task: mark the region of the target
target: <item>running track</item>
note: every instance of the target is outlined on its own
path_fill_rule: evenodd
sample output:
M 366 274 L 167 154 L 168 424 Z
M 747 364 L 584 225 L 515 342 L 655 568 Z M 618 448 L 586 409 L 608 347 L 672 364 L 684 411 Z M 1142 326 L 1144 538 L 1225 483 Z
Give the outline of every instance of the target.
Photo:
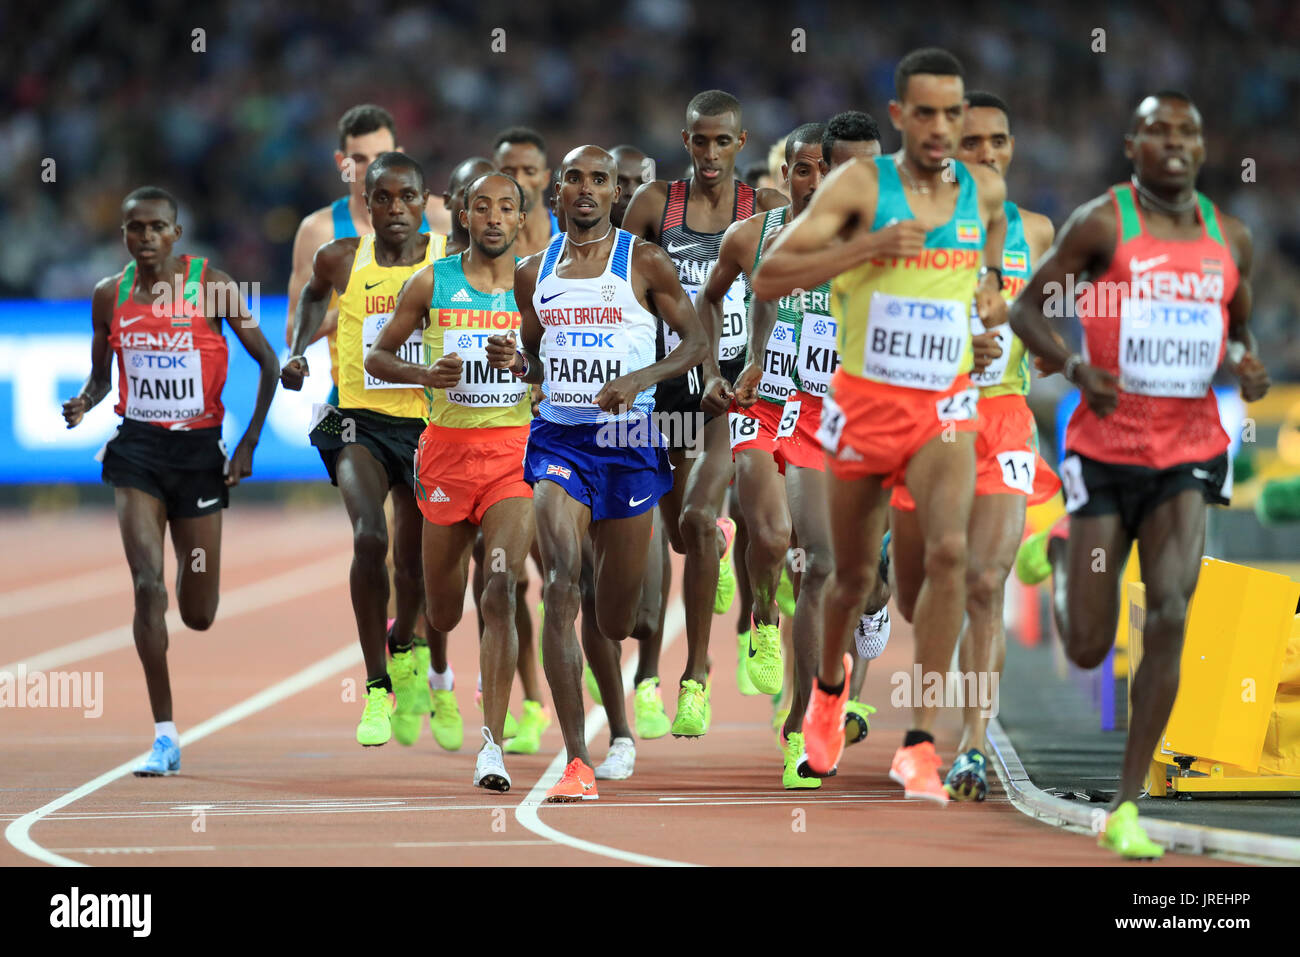
M 0 709 L 0 823 L 0 864 L 196 865 L 589 865 L 593 864 L 1104 865 L 1120 863 L 1086 836 L 1037 823 L 1014 808 L 997 784 L 986 804 L 939 807 L 905 800 L 886 774 L 908 715 L 889 707 L 889 673 L 911 667 L 911 635 L 898 618 L 889 649 L 868 678 L 864 699 L 878 707 L 869 739 L 847 750 L 838 775 L 817 792 L 784 792 L 768 697 L 741 697 L 735 689 L 733 615 L 714 619 L 713 727 L 704 739 L 639 742 L 635 777 L 625 782 L 601 782 L 599 802 L 540 806 L 540 797 L 562 768 L 562 737 L 553 723 L 536 756 L 507 756 L 514 787 L 505 796 L 475 789 L 470 784 L 479 737 L 472 694 L 478 656 L 472 611 L 452 636 L 450 654 L 467 731 L 460 753 L 441 752 L 425 729 L 418 746 L 361 749 L 353 738 L 361 704 L 345 699 L 345 681 L 363 679 L 347 589 L 349 535 L 342 508 L 295 510 L 243 504 L 226 513 L 221 606 L 215 626 L 201 635 L 174 624 L 170 656 L 176 717 L 185 742 L 180 777 L 136 780 L 128 771 L 151 741 L 152 723 L 130 632 L 132 612 L 129 578 L 110 510 L 0 517 L 0 672 L 26 661 L 31 669 L 102 672 L 102 715 L 91 719 L 75 708 Z M 662 672 L 671 689 L 685 660 L 678 587 L 670 605 Z M 601 708 L 590 707 L 587 725 L 594 761 L 602 760 L 609 739 Z M 938 732 L 942 752 L 949 760 L 960 728 L 953 713 Z M 1157 866 L 1212 863 L 1202 858 L 1169 853 Z M 634 643 L 628 642 L 623 664 L 632 665 Z

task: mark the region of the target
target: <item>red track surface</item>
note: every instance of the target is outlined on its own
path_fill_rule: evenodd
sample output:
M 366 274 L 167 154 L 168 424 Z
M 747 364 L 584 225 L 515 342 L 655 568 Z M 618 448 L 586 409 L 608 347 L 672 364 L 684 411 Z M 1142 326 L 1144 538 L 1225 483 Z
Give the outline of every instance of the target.
M 426 731 L 416 747 L 359 748 L 353 738 L 361 704 L 345 699 L 345 681 L 362 683 L 359 655 L 336 672 L 183 748 L 183 774 L 158 780 L 123 776 L 31 824 L 30 841 L 62 857 L 85 863 L 195 865 L 583 865 L 627 862 L 626 853 L 695 864 L 982 865 L 1117 864 L 1088 837 L 1051 828 L 1019 813 L 996 785 L 986 804 L 941 807 L 905 800 L 886 774 L 908 716 L 890 707 L 888 674 L 911 667 L 911 634 L 898 618 L 890 648 L 869 675 L 864 698 L 879 707 L 869 739 L 847 751 L 836 777 L 817 792 L 785 792 L 767 697 L 741 697 L 735 689 L 733 615 L 714 619 L 713 727 L 704 739 L 640 741 L 634 779 L 600 784 L 600 801 L 536 809 L 546 837 L 526 828 L 520 807 L 563 745 L 553 724 L 538 756 L 506 756 L 515 787 L 500 796 L 470 786 L 478 737 L 472 693 L 478 648 L 470 614 L 450 640 L 466 732 L 462 752 L 443 753 Z M 141 670 L 129 640 L 131 592 L 113 515 L 103 510 L 31 518 L 7 516 L 0 523 L 0 667 L 124 625 L 126 641 L 114 649 L 49 666 L 50 670 L 103 672 L 103 712 L 95 719 L 73 708 L 0 709 L 0 819 L 6 825 L 140 754 L 151 743 L 152 727 Z M 350 537 L 342 508 L 306 512 L 238 505 L 227 513 L 222 572 L 222 610 L 208 633 L 173 628 L 170 658 L 177 722 L 182 733 L 343 649 L 357 647 L 346 581 Z M 684 661 L 684 635 L 669 635 L 661 671 L 672 689 Z M 949 760 L 959 728 L 955 713 L 939 731 L 941 751 Z M 0 865 L 35 863 L 8 841 L 0 841 Z M 603 726 L 593 740 L 593 759 L 603 758 L 609 733 Z M 1207 863 L 1206 859 L 1169 854 L 1159 866 Z M 287 575 L 287 585 L 249 592 L 260 581 Z M 30 589 L 67 580 L 53 599 Z M 571 847 L 553 832 L 599 846 Z M 314 577 L 294 571 L 324 562 Z M 13 614 L 20 597 L 28 610 Z

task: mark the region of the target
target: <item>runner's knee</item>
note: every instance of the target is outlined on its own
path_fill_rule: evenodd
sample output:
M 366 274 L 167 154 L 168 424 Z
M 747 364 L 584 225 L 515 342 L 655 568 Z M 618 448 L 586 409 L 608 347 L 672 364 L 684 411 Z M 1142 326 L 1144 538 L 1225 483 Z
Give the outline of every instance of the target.
M 353 534 L 354 556 L 364 562 L 386 564 L 388 545 L 387 531 L 381 516 L 379 523 L 371 523 L 363 520 L 357 523 Z
M 133 580 L 136 608 L 142 611 L 156 612 L 160 614 L 166 611 L 168 600 L 168 596 L 166 587 L 160 572 L 149 571 L 135 574 Z
M 749 529 L 749 553 L 756 559 L 755 565 L 760 568 L 777 568 L 779 573 L 779 567 L 783 561 L 789 543 L 791 530 L 789 520 L 782 521 L 779 517 L 754 523 Z
M 689 545 L 704 548 L 715 541 L 717 533 L 717 512 L 710 506 L 693 504 L 685 507 L 681 514 L 680 522 L 682 539 Z
M 617 641 L 622 641 L 631 634 L 635 623 L 636 607 L 620 600 L 616 601 L 608 599 L 597 606 L 597 624 L 601 633 L 605 638 Z
M 924 565 L 926 578 L 949 576 L 959 573 L 964 574 L 967 561 L 967 542 L 965 528 L 939 535 L 926 543 Z
M 829 548 L 813 548 L 805 549 L 801 548 L 794 551 L 801 553 L 802 563 L 800 585 L 801 594 L 805 589 L 815 592 L 824 588 L 834 570 L 834 563 L 833 556 Z
M 1008 570 L 997 566 L 968 567 L 966 579 L 968 611 L 973 615 L 1000 616 L 1003 602 L 1003 594 Z
M 503 572 L 492 572 L 487 576 L 480 606 L 486 625 L 499 627 L 507 627 L 514 617 L 513 601 L 515 594 L 514 574 L 508 570 Z

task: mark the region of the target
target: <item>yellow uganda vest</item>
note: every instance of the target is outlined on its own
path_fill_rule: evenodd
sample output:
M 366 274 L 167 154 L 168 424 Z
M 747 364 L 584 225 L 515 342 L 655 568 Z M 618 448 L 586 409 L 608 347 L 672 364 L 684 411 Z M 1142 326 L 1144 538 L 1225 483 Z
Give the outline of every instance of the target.
M 422 387 L 384 382 L 365 373 L 364 356 L 394 312 L 398 295 L 405 281 L 418 270 L 440 258 L 445 248 L 445 236 L 429 233 L 426 255 L 422 261 L 408 266 L 382 267 L 375 263 L 375 237 L 373 233 L 360 238 L 348 284 L 340 296 L 337 332 L 340 408 L 369 410 L 396 417 L 423 418 L 426 404 Z M 421 364 L 423 329 L 417 329 L 398 351 L 400 358 Z

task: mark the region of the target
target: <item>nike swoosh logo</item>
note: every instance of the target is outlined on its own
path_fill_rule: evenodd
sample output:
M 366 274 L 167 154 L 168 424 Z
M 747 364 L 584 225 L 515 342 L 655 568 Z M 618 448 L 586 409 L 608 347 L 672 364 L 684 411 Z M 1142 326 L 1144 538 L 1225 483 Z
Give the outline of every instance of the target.
M 372 283 L 366 283 L 364 289 L 367 291 L 378 285 L 379 285 L 388 281 L 387 279 L 382 279 Z
M 1193 476 L 1199 480 L 1209 480 L 1212 478 L 1212 474 L 1205 470 L 1197 468 L 1193 468 L 1192 471 Z
M 139 321 L 145 317 L 136 317 L 132 318 L 125 318 L 121 320 L 119 324 L 121 328 L 125 328 Z
M 643 498 L 639 500 L 633 498 L 629 499 L 629 504 L 631 507 L 635 507 L 648 501 L 651 496 L 648 495 Z
M 1168 255 L 1163 255 L 1147 260 L 1140 260 L 1132 256 L 1130 263 L 1130 271 L 1133 273 L 1139 273 L 1147 271 L 1167 261 L 1169 257 Z
M 541 304 L 545 304 L 554 299 L 560 296 L 565 294 L 568 290 L 564 290 L 559 293 L 554 294 L 548 297 L 543 295 L 540 299 Z
M 756 650 L 753 645 L 752 631 L 749 638 L 748 654 L 750 658 L 756 657 Z
M 678 245 L 668 242 L 665 247 L 670 254 L 682 251 L 698 245 L 698 243 L 694 242 Z
M 197 507 L 201 508 L 205 508 L 218 503 L 220 498 L 213 498 L 209 500 L 199 499 L 197 501 Z

